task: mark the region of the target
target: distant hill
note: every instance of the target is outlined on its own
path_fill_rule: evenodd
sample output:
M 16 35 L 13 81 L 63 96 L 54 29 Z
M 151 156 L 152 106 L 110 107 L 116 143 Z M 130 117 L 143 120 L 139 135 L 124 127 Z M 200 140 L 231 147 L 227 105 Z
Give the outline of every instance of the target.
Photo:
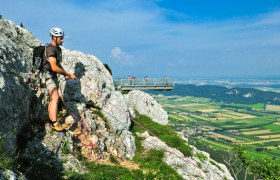
M 209 85 L 203 85 L 183 84 L 176 84 L 173 91 L 149 91 L 149 93 L 154 94 L 174 95 L 185 96 L 190 96 L 199 97 L 210 98 L 216 101 L 221 101 L 229 103 L 230 103 L 252 104 L 257 103 L 268 103 L 273 104 L 280 105 L 280 93 L 273 92 L 269 91 L 262 91 L 257 89 L 251 88 L 241 88 L 239 87 L 229 88 L 221 86 Z

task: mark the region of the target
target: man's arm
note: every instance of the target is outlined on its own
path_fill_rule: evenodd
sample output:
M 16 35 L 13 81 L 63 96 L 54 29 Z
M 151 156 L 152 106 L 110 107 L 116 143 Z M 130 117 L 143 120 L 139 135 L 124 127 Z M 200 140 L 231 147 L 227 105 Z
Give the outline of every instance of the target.
M 57 65 L 57 61 L 55 57 L 51 56 L 48 58 L 50 65 L 51 69 L 53 72 L 61 74 L 72 79 L 76 79 L 77 77 L 76 78 L 75 74 L 72 74 L 67 72 L 63 69 L 61 68 Z

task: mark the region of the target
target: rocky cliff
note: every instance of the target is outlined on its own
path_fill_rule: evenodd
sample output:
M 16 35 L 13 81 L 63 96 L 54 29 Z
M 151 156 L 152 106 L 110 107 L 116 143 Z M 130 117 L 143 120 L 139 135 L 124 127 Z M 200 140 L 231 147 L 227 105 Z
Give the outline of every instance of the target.
M 149 117 L 159 124 L 168 124 L 167 114 L 157 102 L 149 95 L 140 91 L 132 91 L 126 95 L 114 90 L 112 77 L 99 59 L 92 55 L 86 55 L 81 52 L 63 49 L 63 60 L 62 65 L 65 70 L 76 74 L 79 80 L 65 80 L 64 76 L 59 76 L 59 92 L 61 99 L 59 110 L 59 115 L 67 123 L 72 124 L 71 128 L 64 132 L 55 132 L 49 127 L 47 111 L 48 97 L 46 90 L 33 86 L 36 78 L 32 72 L 32 49 L 41 43 L 30 32 L 8 20 L 0 19 L 0 129 L 1 137 L 4 141 L 4 149 L 12 156 L 16 156 L 21 164 L 19 170 L 26 171 L 45 168 L 44 174 L 39 175 L 45 179 L 52 179 L 54 173 L 59 174 L 64 171 L 72 171 L 82 173 L 87 173 L 87 169 L 81 162 L 74 152 L 78 151 L 81 156 L 89 161 L 102 163 L 111 157 L 121 160 L 129 160 L 134 157 L 136 149 L 135 138 L 130 131 L 135 110 Z M 207 155 L 207 162 L 198 168 L 197 164 L 201 162 L 194 156 L 198 150 L 193 149 L 194 157 L 185 157 L 177 150 L 169 147 L 157 138 L 146 133 L 138 135 L 143 139 L 142 144 L 146 150 L 160 147 L 165 153 L 163 161 L 172 167 L 185 179 L 232 179 L 228 171 L 223 165 L 216 163 L 216 167 L 208 162 L 212 159 Z

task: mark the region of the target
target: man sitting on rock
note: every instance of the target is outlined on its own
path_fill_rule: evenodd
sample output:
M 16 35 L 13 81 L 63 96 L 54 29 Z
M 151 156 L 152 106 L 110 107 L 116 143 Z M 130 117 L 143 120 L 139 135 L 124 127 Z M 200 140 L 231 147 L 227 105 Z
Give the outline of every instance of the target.
M 44 70 L 45 78 L 46 82 L 46 86 L 50 97 L 50 101 L 48 107 L 48 112 L 50 120 L 51 126 L 54 130 L 58 131 L 62 131 L 66 128 L 68 128 L 66 124 L 60 124 L 57 115 L 59 98 L 57 73 L 64 75 L 67 78 L 76 79 L 76 78 L 75 74 L 72 74 L 65 71 L 60 64 L 62 59 L 62 52 L 60 46 L 63 44 L 64 40 L 64 32 L 59 28 L 55 27 L 50 30 L 50 36 L 52 37 L 52 41 L 47 45 L 45 54 L 44 59 L 44 65 L 45 63 Z

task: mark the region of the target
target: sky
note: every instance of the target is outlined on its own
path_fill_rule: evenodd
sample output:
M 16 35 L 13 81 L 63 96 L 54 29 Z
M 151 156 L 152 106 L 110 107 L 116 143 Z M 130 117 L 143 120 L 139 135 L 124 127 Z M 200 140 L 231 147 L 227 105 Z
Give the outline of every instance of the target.
M 274 0 L 140 0 L 50 0 L 46 1 L 30 0 L 0 0 L 0 14 L 4 19 L 8 19 L 19 25 L 20 23 L 44 44 L 50 42 L 49 32 L 52 27 L 61 27 L 65 33 L 65 41 L 63 45 L 67 49 L 80 51 L 84 53 L 94 55 L 104 63 L 108 64 L 112 70 L 114 79 L 133 75 L 139 78 L 146 76 L 151 77 L 160 77 L 167 76 L 174 79 L 217 78 L 280 78 L 280 0 Z

